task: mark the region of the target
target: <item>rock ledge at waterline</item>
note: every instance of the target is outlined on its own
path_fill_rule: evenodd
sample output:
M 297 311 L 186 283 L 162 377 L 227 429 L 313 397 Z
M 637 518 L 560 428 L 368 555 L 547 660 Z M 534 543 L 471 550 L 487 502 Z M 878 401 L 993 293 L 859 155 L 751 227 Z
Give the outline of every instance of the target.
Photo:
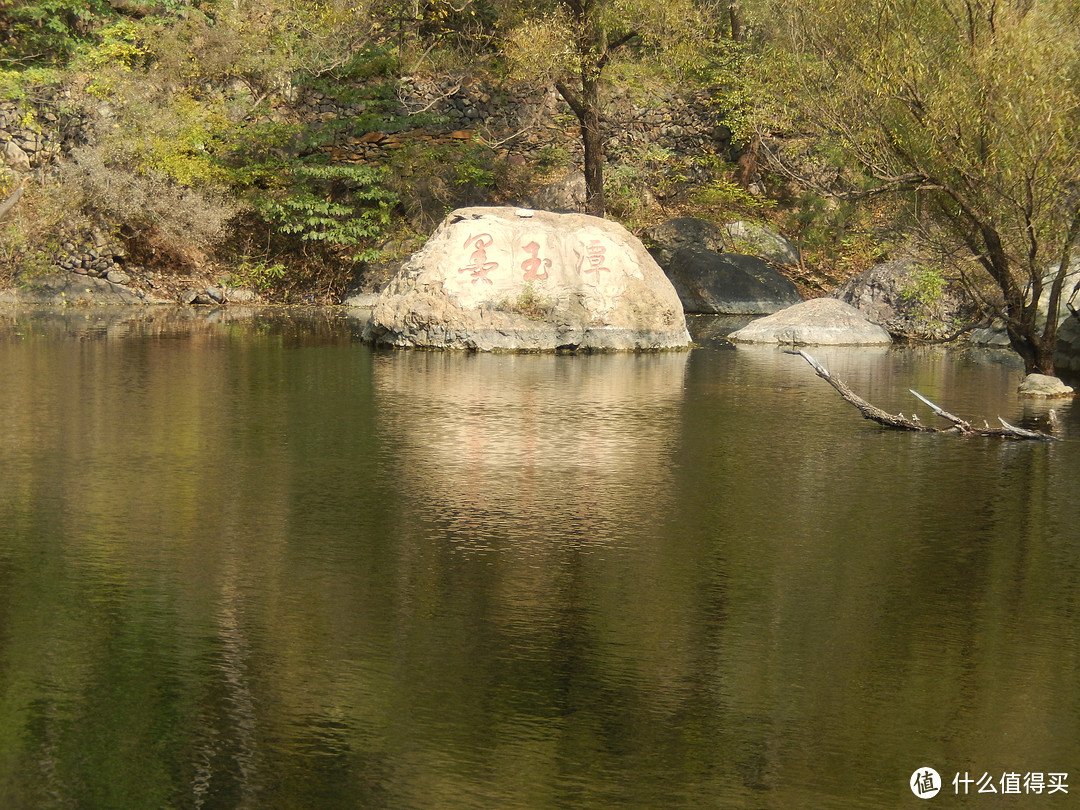
M 452 211 L 419 252 L 414 254 L 380 294 L 363 335 L 380 345 L 495 351 L 653 350 L 686 348 L 691 344 L 680 300 L 669 280 L 640 242 L 619 224 L 582 214 L 560 214 L 526 209 L 475 207 Z
M 884 328 L 870 322 L 854 307 L 838 300 L 829 298 L 818 298 L 803 302 L 756 320 L 729 335 L 727 339 L 737 343 L 787 344 L 804 345 L 884 345 L 892 342 L 890 335 Z

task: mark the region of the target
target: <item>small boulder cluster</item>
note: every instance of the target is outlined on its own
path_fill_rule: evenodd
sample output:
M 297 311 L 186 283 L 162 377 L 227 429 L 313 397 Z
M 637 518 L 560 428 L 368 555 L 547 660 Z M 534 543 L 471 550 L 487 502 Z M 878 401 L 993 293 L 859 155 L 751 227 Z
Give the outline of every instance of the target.
M 81 244 L 68 240 L 61 245 L 62 249 L 56 260 L 56 265 L 60 268 L 77 274 L 103 278 L 115 284 L 128 284 L 131 280 L 131 275 L 125 267 L 127 255 L 126 250 L 122 243 L 109 241 L 102 233 L 96 232 L 91 239 Z

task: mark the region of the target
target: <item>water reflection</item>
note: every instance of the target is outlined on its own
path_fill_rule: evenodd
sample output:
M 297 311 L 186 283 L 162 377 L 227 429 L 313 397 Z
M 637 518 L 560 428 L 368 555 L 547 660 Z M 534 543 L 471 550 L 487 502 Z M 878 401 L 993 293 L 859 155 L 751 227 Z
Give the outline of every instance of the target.
M 0 337 L 0 802 L 11 807 L 598 808 L 886 808 L 914 800 L 906 782 L 916 767 L 930 764 L 941 772 L 1072 771 L 1080 763 L 1077 604 L 1080 575 L 1077 414 L 1062 406 L 1065 442 L 1047 445 L 889 433 L 865 421 L 799 358 L 773 350 L 698 349 L 688 354 L 572 357 L 375 352 L 354 342 L 349 324 L 270 316 L 252 321 L 51 328 L 22 319 Z M 1016 366 L 950 350 L 829 351 L 818 357 L 876 405 L 906 411 L 912 386 L 967 417 L 1026 418 L 1015 394 Z
M 491 548 L 493 542 L 606 544 L 623 541 L 657 511 L 667 509 L 672 497 L 669 458 L 677 439 L 687 353 L 569 357 L 550 355 L 467 355 L 415 352 L 379 356 L 373 371 L 381 431 L 395 442 L 394 465 L 418 519 L 436 523 L 449 532 L 449 540 L 463 548 Z

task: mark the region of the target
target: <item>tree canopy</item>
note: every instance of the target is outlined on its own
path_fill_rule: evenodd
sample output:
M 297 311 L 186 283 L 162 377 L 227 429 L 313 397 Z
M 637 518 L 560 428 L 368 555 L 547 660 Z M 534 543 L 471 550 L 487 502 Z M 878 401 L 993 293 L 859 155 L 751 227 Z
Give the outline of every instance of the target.
M 1080 5 L 1066 0 L 868 0 L 856 4 L 835 0 L 776 0 L 774 9 L 787 24 L 781 29 L 771 70 L 803 125 L 840 147 L 846 158 L 860 165 L 874 186 L 912 190 L 933 217 L 932 240 L 952 258 L 974 291 L 981 272 L 992 278 L 996 295 L 984 297 L 984 303 L 1005 322 L 1010 341 L 1030 370 L 1052 374 L 1057 318 L 1041 323 L 1038 312 L 1040 297 L 1057 313 L 1080 225 L 1080 154 L 1073 143 L 1080 126 Z
M 517 72 L 553 82 L 579 122 L 583 147 L 588 213 L 604 216 L 604 138 L 602 130 L 602 83 L 605 70 L 620 51 L 632 48 L 638 58 L 663 60 L 669 65 L 691 69 L 704 67 L 718 48 L 726 18 L 709 0 L 673 0 L 660 4 L 647 0 L 551 0 L 537 4 L 506 0 L 502 6 L 507 56 Z

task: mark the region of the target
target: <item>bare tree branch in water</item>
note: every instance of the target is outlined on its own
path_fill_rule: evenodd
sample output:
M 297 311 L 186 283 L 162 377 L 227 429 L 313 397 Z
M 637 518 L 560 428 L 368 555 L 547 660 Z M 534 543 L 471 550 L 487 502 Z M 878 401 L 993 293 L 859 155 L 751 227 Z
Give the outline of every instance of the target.
M 942 434 L 956 434 L 968 436 L 987 436 L 1014 439 L 1053 441 L 1061 440 L 1051 434 L 1015 426 L 998 417 L 1002 428 L 993 428 L 984 422 L 984 428 L 979 428 L 940 407 L 913 389 L 908 390 L 938 416 L 951 423 L 949 428 L 935 428 L 922 423 L 917 416 L 905 417 L 903 413 L 891 414 L 871 404 L 857 395 L 842 381 L 836 378 L 823 366 L 804 350 L 787 352 L 799 355 L 810 364 L 817 374 L 834 388 L 844 400 L 856 407 L 865 418 L 891 429 Z

